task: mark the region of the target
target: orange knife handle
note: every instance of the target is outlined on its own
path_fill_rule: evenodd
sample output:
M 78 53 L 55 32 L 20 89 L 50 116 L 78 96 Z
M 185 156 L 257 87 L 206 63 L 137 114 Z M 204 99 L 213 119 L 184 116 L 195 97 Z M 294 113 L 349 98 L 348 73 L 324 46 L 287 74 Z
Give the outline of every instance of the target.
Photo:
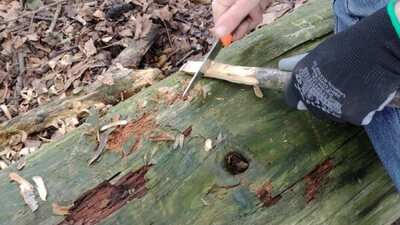
M 224 47 L 226 47 L 230 45 L 233 41 L 233 36 L 230 34 L 228 34 L 221 38 L 221 42 L 223 43 Z

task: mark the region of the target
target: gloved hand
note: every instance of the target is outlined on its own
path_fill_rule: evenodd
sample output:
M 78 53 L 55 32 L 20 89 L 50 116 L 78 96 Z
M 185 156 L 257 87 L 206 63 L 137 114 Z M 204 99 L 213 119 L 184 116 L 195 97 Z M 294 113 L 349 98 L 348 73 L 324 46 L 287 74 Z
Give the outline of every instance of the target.
M 393 0 L 384 8 L 357 23 L 346 30 L 335 35 L 320 44 L 296 65 L 286 91 L 286 101 L 289 107 L 296 109 L 307 109 L 317 117 L 326 117 L 341 122 L 348 122 L 358 125 L 365 125 L 370 122 L 375 112 L 384 108 L 394 96 L 396 90 L 400 88 L 400 24 L 395 12 L 400 6 Z
M 234 39 L 237 40 L 241 38 L 248 32 L 253 29 L 262 22 L 263 17 L 263 13 L 266 8 L 270 4 L 272 0 L 213 0 L 212 3 L 213 14 L 215 27 L 215 31 L 218 37 L 222 38 L 224 36 L 228 34 L 233 34 Z

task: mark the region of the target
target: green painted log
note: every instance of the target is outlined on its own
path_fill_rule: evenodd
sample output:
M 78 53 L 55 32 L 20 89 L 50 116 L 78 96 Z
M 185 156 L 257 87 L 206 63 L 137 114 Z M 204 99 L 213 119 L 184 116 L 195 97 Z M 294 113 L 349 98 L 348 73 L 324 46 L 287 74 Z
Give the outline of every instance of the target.
M 113 107 L 104 118 L 98 119 L 94 113 L 82 127 L 51 143 L 29 156 L 26 166 L 19 174 L 28 180 L 37 175 L 42 176 L 47 186 L 49 194 L 46 202 L 39 201 L 39 209 L 33 212 L 24 204 L 16 184 L 8 182 L 8 173 L 16 170 L 14 165 L 0 172 L 0 195 L 3 205 L 0 215 L 0 224 L 55 224 L 59 223 L 102 224 L 365 224 L 391 224 L 400 218 L 400 199 L 361 128 L 317 120 L 306 112 L 295 112 L 287 110 L 280 93 L 266 90 L 264 99 L 258 99 L 251 88 L 207 79 L 201 81 L 203 89 L 209 94 L 205 97 L 192 93 L 193 99 L 185 100 L 177 96 L 188 76 L 175 74 Z M 311 0 L 308 4 L 279 20 L 272 25 L 258 30 L 222 53 L 218 60 L 226 63 L 253 66 L 273 66 L 278 58 L 303 50 L 330 33 L 332 22 L 329 0 Z M 88 164 L 98 144 L 92 131 L 109 122 L 116 114 L 131 121 L 128 125 L 117 129 L 110 137 L 109 149 L 119 143 L 122 149 L 118 151 L 106 149 L 99 160 L 90 166 Z M 248 169 L 240 174 L 232 175 L 225 166 L 226 155 L 233 151 L 241 153 L 248 161 Z M 182 148 L 173 149 L 173 142 L 152 142 L 149 137 L 166 132 L 178 136 L 185 133 L 186 137 Z M 62 205 L 75 204 L 67 217 L 53 215 L 52 202 Z M 204 141 L 209 138 L 214 140 L 215 147 L 209 151 L 204 151 Z M 222 132 L 227 139 L 217 144 L 215 140 Z M 232 165 L 240 169 L 246 168 L 246 163 Z

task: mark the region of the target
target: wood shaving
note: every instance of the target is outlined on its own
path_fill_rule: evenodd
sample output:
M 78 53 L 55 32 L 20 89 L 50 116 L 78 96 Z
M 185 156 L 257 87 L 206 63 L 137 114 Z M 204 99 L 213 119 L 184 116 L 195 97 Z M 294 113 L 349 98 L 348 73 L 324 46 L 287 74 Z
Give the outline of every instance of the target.
M 261 87 L 256 86 L 253 86 L 253 88 L 255 95 L 259 98 L 263 98 L 263 94 L 260 88 Z
M 168 133 L 162 133 L 164 134 L 153 136 L 149 137 L 150 141 L 156 142 L 165 141 L 174 141 L 175 139 L 176 138 L 172 135 Z
M 100 128 L 100 132 L 104 131 L 113 127 L 121 126 L 124 125 L 128 124 L 128 121 L 126 120 L 122 120 L 114 122 L 113 122 L 103 126 Z
M 207 139 L 205 142 L 204 146 L 204 150 L 207 152 L 211 150 L 213 148 L 212 144 L 212 140 L 211 139 Z
M 11 120 L 12 118 L 11 114 L 7 106 L 3 104 L 0 106 L 0 107 L 6 116 L 7 116 L 8 120 Z
M 179 137 L 179 144 L 180 148 L 182 148 L 184 144 L 185 139 L 185 135 L 183 134 L 182 133 Z
M 27 157 L 23 156 L 21 157 L 20 157 L 17 163 L 17 170 L 19 170 L 23 169 L 26 164 L 26 158 Z
M 226 140 L 227 140 L 228 136 L 228 135 L 222 133 L 218 133 L 220 134 L 217 136 L 217 144 L 218 144 Z
M 0 160 L 0 169 L 2 169 L 2 170 L 8 167 L 8 166 L 4 161 Z
M 20 190 L 20 194 L 23 198 L 26 204 L 28 205 L 32 212 L 36 211 L 38 208 L 38 204 L 35 198 L 33 185 L 23 178 L 16 173 L 10 173 L 9 176 L 11 180 L 16 182 L 19 184 Z
M 173 147 L 174 150 L 178 148 L 176 147 L 178 147 L 180 142 L 180 137 L 183 135 L 178 135 L 180 136 L 177 136 L 174 142 Z
M 36 185 L 36 190 L 37 188 L 40 198 L 44 201 L 46 201 L 47 194 L 47 190 L 44 182 L 42 177 L 38 176 L 35 176 L 32 178 Z

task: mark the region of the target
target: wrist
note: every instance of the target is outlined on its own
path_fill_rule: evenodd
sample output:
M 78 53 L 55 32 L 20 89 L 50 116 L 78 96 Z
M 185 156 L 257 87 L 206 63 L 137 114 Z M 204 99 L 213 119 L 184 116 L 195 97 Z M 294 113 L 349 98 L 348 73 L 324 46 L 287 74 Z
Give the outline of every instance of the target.
M 392 0 L 388 3 L 387 8 L 387 12 L 390 19 L 393 27 L 399 38 L 400 38 L 400 6 L 399 2 L 395 0 Z

